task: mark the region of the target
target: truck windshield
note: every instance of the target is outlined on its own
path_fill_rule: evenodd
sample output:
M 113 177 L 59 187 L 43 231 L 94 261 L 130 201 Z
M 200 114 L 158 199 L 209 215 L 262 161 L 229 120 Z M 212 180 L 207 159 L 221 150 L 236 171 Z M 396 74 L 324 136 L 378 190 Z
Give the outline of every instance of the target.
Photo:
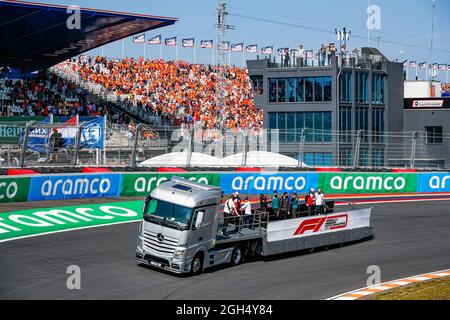
M 186 207 L 155 199 L 151 199 L 147 209 L 144 213 L 144 218 L 146 217 L 153 222 L 163 224 L 168 227 L 184 230 L 183 229 L 188 229 L 192 215 L 193 209 Z

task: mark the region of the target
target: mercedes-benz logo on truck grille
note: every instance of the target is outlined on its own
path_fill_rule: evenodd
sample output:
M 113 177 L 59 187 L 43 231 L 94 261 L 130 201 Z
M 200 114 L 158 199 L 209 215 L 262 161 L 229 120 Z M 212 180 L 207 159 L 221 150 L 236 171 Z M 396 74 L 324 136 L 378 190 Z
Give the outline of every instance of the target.
M 160 233 L 158 233 L 156 237 L 159 242 L 163 242 L 164 240 L 164 235 Z

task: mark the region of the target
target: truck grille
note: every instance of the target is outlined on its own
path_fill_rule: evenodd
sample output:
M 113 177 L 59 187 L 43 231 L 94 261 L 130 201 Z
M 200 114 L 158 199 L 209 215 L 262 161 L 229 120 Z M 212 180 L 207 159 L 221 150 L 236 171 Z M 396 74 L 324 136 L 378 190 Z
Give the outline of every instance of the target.
M 157 233 L 145 231 L 144 234 L 144 247 L 151 250 L 155 251 L 159 253 L 169 255 L 173 255 L 177 246 L 178 242 L 178 240 L 164 235 L 164 240 L 160 242 L 157 238 Z

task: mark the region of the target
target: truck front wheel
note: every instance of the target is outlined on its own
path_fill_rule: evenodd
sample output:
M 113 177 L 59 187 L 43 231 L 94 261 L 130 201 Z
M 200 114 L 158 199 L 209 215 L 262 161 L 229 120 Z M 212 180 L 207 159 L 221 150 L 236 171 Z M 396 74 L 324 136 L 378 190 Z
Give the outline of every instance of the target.
M 201 273 L 203 269 L 203 256 L 201 253 L 197 253 L 194 257 L 191 264 L 191 274 L 196 275 Z
M 232 266 L 236 266 L 242 263 L 244 258 L 244 254 L 243 247 L 241 246 L 236 246 L 232 252 L 231 263 Z

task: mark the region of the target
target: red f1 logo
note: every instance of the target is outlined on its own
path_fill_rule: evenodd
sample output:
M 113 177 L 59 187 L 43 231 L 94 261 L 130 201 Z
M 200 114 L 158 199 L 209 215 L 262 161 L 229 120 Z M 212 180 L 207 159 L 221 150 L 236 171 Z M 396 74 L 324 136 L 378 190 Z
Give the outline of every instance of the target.
M 304 220 L 297 229 L 294 233 L 294 236 L 303 235 L 307 231 L 312 231 L 312 233 L 318 232 L 326 221 L 328 221 L 326 225 L 325 224 L 325 229 L 330 230 L 342 229 L 347 227 L 348 223 L 348 214 L 341 214 L 343 215 L 338 215 L 312 219 Z
M 295 232 L 294 235 L 301 235 L 305 233 L 307 231 L 312 230 L 313 232 L 314 233 L 318 231 L 326 220 L 328 218 L 324 217 L 323 218 L 319 218 L 306 220 L 302 222 Z

